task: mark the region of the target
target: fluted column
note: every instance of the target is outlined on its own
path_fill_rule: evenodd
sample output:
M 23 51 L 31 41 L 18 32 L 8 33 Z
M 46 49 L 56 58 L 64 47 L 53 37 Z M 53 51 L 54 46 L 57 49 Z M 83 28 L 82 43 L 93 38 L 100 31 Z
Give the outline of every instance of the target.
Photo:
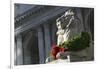
M 17 53 L 16 48 L 16 39 L 14 45 L 15 45 L 14 48 L 14 63 L 16 66 L 17 61 L 16 60 L 16 51 Z
M 46 24 L 44 26 L 44 34 L 45 44 L 45 48 L 46 58 L 49 56 L 51 45 L 50 35 L 49 26 L 50 25 Z
M 56 28 L 57 30 L 56 25 L 55 23 L 52 23 L 51 32 L 52 33 L 51 36 L 52 40 L 51 40 L 53 45 L 53 43 L 56 43 L 56 37 L 57 39 L 56 35 L 57 37 L 56 32 L 57 32 Z
M 37 30 L 38 34 L 38 42 L 39 54 L 39 62 L 40 64 L 45 62 L 44 55 L 45 57 L 44 52 L 44 43 L 43 36 L 43 32 L 41 27 L 40 26 Z
M 17 63 L 15 64 L 19 65 L 22 65 L 23 63 L 23 55 L 22 42 L 22 38 L 21 34 L 19 34 L 16 39 L 16 46 L 17 44 L 16 49 L 16 55 Z

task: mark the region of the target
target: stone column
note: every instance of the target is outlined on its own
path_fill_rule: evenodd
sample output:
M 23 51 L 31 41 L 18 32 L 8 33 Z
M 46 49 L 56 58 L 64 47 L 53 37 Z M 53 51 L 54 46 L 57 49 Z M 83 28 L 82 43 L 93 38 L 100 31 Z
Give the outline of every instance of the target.
M 16 60 L 16 51 L 17 53 L 16 48 L 16 41 L 13 42 L 15 42 L 14 45 L 14 64 L 15 66 L 17 61 Z
M 53 23 L 51 29 L 51 34 L 52 32 L 51 36 L 52 40 L 51 39 L 52 43 L 56 43 L 56 35 L 57 37 L 56 32 L 57 32 L 56 29 L 56 25 L 57 24 Z
M 81 9 L 76 9 L 76 13 L 77 13 L 76 17 L 78 17 L 74 20 L 76 20 L 76 30 L 77 28 L 76 33 L 79 34 L 83 31 L 84 31 L 84 28 L 82 15 Z
M 39 54 L 39 63 L 41 64 L 45 62 L 44 55 L 45 57 L 44 52 L 44 43 L 43 36 L 43 32 L 41 27 L 40 26 L 37 30 L 38 34 L 38 42 Z
M 16 54 L 17 63 L 15 64 L 19 65 L 22 65 L 23 63 L 23 54 L 22 50 L 23 52 L 22 45 L 22 38 L 21 34 L 19 34 L 16 39 L 16 46 L 17 44 L 16 49 L 17 53 Z
M 29 48 L 31 48 L 31 46 L 29 44 L 30 40 L 32 40 L 33 34 L 32 36 L 32 32 L 28 32 L 27 36 L 26 34 L 23 41 L 23 46 L 24 58 L 24 64 L 26 65 L 27 64 L 31 64 L 32 60 L 31 59 L 31 52 Z
M 51 46 L 50 34 L 49 30 L 49 26 L 50 25 L 46 24 L 44 26 L 44 35 L 45 43 L 45 47 L 46 59 L 49 55 Z

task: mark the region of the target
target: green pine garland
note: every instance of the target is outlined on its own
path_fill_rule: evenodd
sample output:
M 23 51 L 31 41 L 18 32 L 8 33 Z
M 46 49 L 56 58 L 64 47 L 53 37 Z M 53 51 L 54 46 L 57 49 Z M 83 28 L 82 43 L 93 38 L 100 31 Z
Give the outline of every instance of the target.
M 79 51 L 84 49 L 90 46 L 90 37 L 89 33 L 85 32 L 82 32 L 81 35 L 76 36 L 73 38 L 69 40 L 64 42 L 65 43 L 63 43 L 58 46 L 65 48 L 65 50 L 70 51 Z

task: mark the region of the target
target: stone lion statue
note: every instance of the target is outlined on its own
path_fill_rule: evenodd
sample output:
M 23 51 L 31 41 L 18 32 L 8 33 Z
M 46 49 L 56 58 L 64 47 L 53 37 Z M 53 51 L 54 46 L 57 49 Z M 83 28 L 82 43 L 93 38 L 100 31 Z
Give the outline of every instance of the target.
M 63 14 L 65 15 L 63 15 L 56 20 L 56 24 L 58 29 L 56 35 L 57 33 L 58 38 L 57 36 L 57 44 L 59 47 L 59 44 L 64 43 L 62 42 L 66 41 L 71 38 L 78 34 L 80 34 L 82 31 L 82 26 L 79 19 L 77 18 L 76 13 L 72 10 L 70 9 Z
M 61 17 L 60 17 L 56 19 L 56 25 L 58 29 L 56 33 L 57 35 L 57 46 L 58 46 L 65 41 L 66 41 L 81 33 L 83 30 L 81 22 L 79 18 L 80 17 L 77 17 L 76 11 L 75 13 L 72 9 L 67 10 Z M 63 57 L 65 62 L 70 62 L 70 52 L 63 52 L 65 53 L 58 52 L 56 55 L 57 60 L 56 61 L 59 62 L 64 61 L 62 60 L 59 61 L 58 58 L 59 60 L 62 56 Z M 46 64 L 47 63 L 53 60 L 52 57 L 48 57 L 46 60 Z

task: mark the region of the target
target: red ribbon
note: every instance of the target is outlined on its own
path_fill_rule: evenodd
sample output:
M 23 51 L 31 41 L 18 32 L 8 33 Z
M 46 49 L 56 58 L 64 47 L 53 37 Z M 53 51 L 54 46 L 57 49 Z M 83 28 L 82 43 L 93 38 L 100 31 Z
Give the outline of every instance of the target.
M 63 53 L 64 53 L 64 48 L 60 48 L 59 51 Z
M 61 48 L 59 47 L 55 44 L 52 45 L 51 53 L 54 57 L 55 60 L 56 58 L 56 56 L 58 52 L 60 52 L 64 53 L 64 48 Z

